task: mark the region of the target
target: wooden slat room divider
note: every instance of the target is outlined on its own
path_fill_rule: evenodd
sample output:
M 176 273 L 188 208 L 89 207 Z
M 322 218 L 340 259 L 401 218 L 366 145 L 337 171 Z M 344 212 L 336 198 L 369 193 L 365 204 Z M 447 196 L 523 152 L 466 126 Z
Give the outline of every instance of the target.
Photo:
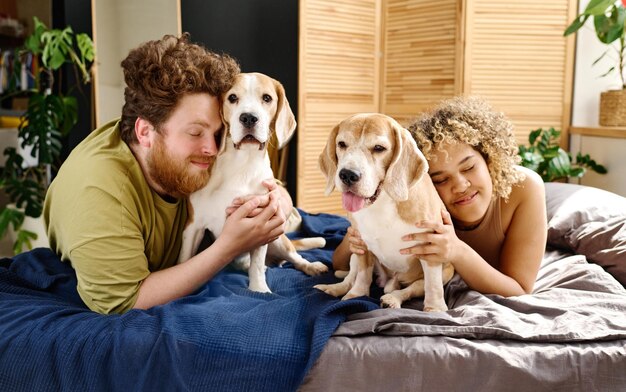
M 324 196 L 325 181 L 318 168 L 318 157 L 333 126 L 351 113 L 376 111 L 390 115 L 405 124 L 418 114 L 441 100 L 458 94 L 483 96 L 497 109 L 505 112 L 515 125 L 518 143 L 526 142 L 529 131 L 536 128 L 553 126 L 566 131 L 569 126 L 574 54 L 574 37 L 563 38 L 562 33 L 577 12 L 577 0 L 529 0 L 522 2 L 498 0 L 300 0 L 299 123 L 297 205 L 310 212 L 325 212 L 343 214 L 339 195 L 335 192 L 329 197 Z

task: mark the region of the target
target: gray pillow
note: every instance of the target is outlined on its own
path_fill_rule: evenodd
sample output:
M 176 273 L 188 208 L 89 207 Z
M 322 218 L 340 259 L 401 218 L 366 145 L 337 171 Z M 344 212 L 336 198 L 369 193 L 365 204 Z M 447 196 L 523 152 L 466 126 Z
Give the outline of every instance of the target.
M 565 183 L 545 183 L 548 224 L 548 244 L 554 247 L 568 249 L 575 253 L 585 255 L 588 260 L 601 266 L 618 280 L 626 288 L 626 198 L 610 192 L 591 187 Z

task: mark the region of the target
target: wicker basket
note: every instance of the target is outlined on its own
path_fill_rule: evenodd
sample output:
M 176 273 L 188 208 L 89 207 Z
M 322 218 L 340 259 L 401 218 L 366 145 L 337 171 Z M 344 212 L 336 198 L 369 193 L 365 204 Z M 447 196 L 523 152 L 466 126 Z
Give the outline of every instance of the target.
M 626 126 L 626 89 L 620 90 L 612 90 L 601 93 L 600 102 L 600 117 L 599 122 L 601 126 Z

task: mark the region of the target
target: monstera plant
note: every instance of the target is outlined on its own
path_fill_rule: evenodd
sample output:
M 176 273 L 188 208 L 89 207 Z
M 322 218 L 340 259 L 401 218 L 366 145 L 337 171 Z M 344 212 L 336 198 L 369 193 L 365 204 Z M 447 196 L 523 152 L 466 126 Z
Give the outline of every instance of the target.
M 30 70 L 34 85 L 26 93 L 28 97 L 28 106 L 21 118 L 18 128 L 18 139 L 23 151 L 29 151 L 37 163 L 33 165 L 26 164 L 24 157 L 14 147 L 7 147 L 4 152 L 7 160 L 0 176 L 0 186 L 8 195 L 10 203 L 0 211 L 0 238 L 8 234 L 10 227 L 16 234 L 13 250 L 17 253 L 32 247 L 31 241 L 37 238 L 36 234 L 22 228 L 25 217 L 37 218 L 41 216 L 44 197 L 49 184 L 53 165 L 58 164 L 62 146 L 62 138 L 68 134 L 76 123 L 78 118 L 77 101 L 75 97 L 61 91 L 60 83 L 55 84 L 55 77 L 62 66 L 68 64 L 79 74 L 83 84 L 90 83 L 90 64 L 94 58 L 93 42 L 89 36 L 83 33 L 75 34 L 70 26 L 63 29 L 50 29 L 35 17 L 34 22 L 34 31 L 24 42 L 23 47 L 18 50 L 16 70 L 21 68 L 20 64 L 28 58 L 32 59 Z M 80 88 L 80 84 L 74 87 Z

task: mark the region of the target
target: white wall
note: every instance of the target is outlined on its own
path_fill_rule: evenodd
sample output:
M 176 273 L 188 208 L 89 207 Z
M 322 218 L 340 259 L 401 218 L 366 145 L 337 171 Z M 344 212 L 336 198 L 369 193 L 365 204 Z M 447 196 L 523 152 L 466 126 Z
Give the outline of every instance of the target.
M 610 67 L 617 64 L 617 55 L 612 51 L 595 65 L 592 64 L 607 50 L 607 46 L 601 43 L 596 36 L 591 17 L 577 34 L 575 69 L 572 108 L 572 126 L 583 127 L 599 127 L 599 105 L 601 92 L 621 88 L 621 80 L 617 72 L 601 77 Z M 571 134 L 570 139 L 570 150 L 574 157 L 578 151 L 588 154 L 599 163 L 607 167 L 609 174 L 601 175 L 588 171 L 582 179 L 570 181 L 611 191 L 626 197 L 626 160 L 624 156 L 626 152 L 626 135 L 622 138 L 617 138 L 577 135 Z M 585 9 L 590 0 L 579 0 L 579 12 Z
M 597 65 L 591 66 L 606 50 L 607 46 L 601 43 L 596 36 L 593 24 L 593 18 L 589 18 L 585 24 L 577 33 L 574 87 L 572 114 L 572 126 L 598 126 L 600 93 L 607 90 L 619 89 L 621 85 L 619 75 L 615 72 L 605 77 L 601 77 L 610 67 L 617 64 L 615 53 L 607 54 Z M 579 0 L 579 13 L 585 9 L 590 0 Z
M 125 85 L 121 66 L 121 62 L 127 55 L 129 51 L 145 41 L 160 39 L 166 34 L 179 35 L 180 31 L 179 0 L 92 0 L 95 51 L 97 64 L 96 73 L 96 125 L 99 126 L 121 115 L 121 111 L 124 100 L 123 93 Z

